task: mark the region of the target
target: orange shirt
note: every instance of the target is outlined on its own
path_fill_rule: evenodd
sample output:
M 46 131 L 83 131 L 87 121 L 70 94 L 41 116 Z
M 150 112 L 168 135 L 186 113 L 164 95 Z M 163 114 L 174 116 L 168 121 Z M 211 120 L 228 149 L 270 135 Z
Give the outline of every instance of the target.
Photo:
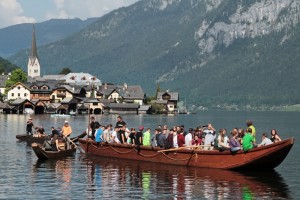
M 70 125 L 66 126 L 63 126 L 62 129 L 62 133 L 64 137 L 65 137 L 69 136 L 72 132 L 72 129 Z

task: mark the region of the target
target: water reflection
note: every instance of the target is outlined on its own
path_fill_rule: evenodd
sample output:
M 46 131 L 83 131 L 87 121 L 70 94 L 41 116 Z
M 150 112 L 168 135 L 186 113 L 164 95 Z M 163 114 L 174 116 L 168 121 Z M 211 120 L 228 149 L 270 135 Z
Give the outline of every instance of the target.
M 243 173 L 224 170 L 190 168 L 164 165 L 159 164 L 102 158 L 100 159 L 91 157 L 82 161 L 87 165 L 87 174 L 89 186 L 89 191 L 94 191 L 89 195 L 100 195 L 107 198 L 113 197 L 126 198 L 130 197 L 134 198 L 153 199 L 157 198 L 172 199 L 193 199 L 197 198 L 208 199 L 246 199 L 269 198 L 284 199 L 289 198 L 289 191 L 287 186 L 281 176 L 275 171 L 260 173 Z

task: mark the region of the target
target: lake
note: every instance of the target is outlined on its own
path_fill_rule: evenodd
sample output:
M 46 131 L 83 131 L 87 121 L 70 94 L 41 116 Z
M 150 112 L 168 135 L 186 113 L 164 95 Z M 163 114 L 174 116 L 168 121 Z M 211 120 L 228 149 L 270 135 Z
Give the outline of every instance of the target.
M 261 133 L 266 131 L 269 135 L 272 128 L 276 128 L 282 138 L 295 137 L 295 144 L 287 157 L 282 164 L 273 171 L 265 172 L 235 172 L 231 171 L 180 167 L 151 163 L 117 159 L 88 157 L 78 151 L 74 157 L 51 161 L 39 161 L 30 147 L 24 142 L 17 141 L 15 137 L 18 134 L 24 134 L 27 118 L 32 117 L 35 126 L 43 126 L 48 134 L 50 131 L 50 126 L 61 127 L 66 119 L 73 128 L 72 137 L 80 134 L 87 128 L 88 116 L 77 116 L 65 118 L 55 117 L 48 115 L 0 115 L 0 139 L 1 143 L 0 148 L 0 199 L 140 199 L 297 199 L 300 195 L 300 177 L 299 173 L 300 156 L 296 153 L 300 152 L 299 141 L 300 112 L 245 112 L 203 111 L 196 114 L 184 115 L 122 115 L 129 128 L 133 127 L 137 128 L 141 125 L 154 129 L 158 124 L 162 125 L 166 124 L 170 127 L 174 125 L 185 125 L 186 129 L 212 123 L 216 130 L 225 127 L 229 133 L 233 127 L 246 128 L 246 119 L 252 119 L 257 132 L 257 141 L 261 142 Z M 115 124 L 117 115 L 96 115 L 96 120 L 103 124 Z

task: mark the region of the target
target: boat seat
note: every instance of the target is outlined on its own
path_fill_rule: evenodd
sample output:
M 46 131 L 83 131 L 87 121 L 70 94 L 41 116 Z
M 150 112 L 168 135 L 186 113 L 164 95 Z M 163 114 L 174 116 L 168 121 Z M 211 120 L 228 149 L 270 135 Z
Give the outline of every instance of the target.
M 60 142 L 56 141 L 56 145 L 58 150 L 65 150 L 65 143 L 64 142 Z

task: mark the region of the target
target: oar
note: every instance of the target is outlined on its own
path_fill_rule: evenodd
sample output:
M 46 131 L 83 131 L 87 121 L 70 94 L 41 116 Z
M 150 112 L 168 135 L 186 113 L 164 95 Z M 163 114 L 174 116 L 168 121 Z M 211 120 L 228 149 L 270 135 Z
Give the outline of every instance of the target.
M 77 147 L 77 146 L 70 138 L 66 137 L 68 141 L 72 143 L 75 147 L 76 149 Z

